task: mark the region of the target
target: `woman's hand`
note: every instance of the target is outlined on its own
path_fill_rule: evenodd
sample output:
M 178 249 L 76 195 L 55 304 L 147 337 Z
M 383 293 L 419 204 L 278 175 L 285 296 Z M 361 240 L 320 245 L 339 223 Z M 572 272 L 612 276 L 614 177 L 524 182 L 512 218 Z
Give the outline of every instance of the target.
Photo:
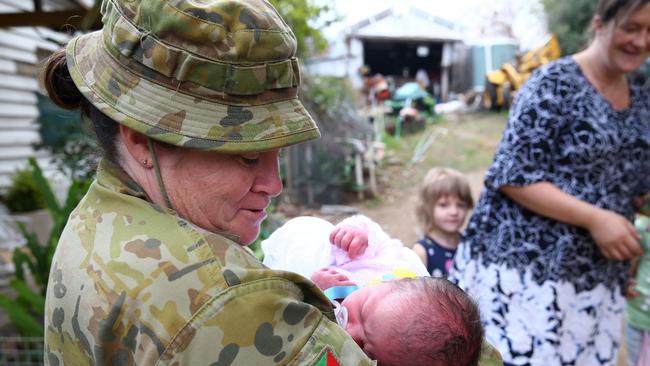
M 536 213 L 564 223 L 587 229 L 603 255 L 610 259 L 620 260 L 629 259 L 643 254 L 639 242 L 641 238 L 632 224 L 624 217 L 614 212 L 600 208 L 590 203 L 581 200 L 564 192 L 549 182 L 538 182 L 525 187 L 507 186 L 500 187 L 502 192 L 516 202 Z
M 330 234 L 330 242 L 336 246 L 347 252 L 350 259 L 353 259 L 364 254 L 368 246 L 368 234 L 366 230 L 352 226 L 344 226 L 336 227 Z
M 342 286 L 352 286 L 357 285 L 353 282 L 345 275 L 336 271 L 336 270 L 324 267 L 315 272 L 311 275 L 311 279 L 321 290 L 325 290 L 331 287 Z
M 602 209 L 598 209 L 587 227 L 592 237 L 604 256 L 610 259 L 621 260 L 628 259 L 644 254 L 639 243 L 641 239 L 640 235 L 636 232 L 635 227 L 624 217 L 614 212 Z

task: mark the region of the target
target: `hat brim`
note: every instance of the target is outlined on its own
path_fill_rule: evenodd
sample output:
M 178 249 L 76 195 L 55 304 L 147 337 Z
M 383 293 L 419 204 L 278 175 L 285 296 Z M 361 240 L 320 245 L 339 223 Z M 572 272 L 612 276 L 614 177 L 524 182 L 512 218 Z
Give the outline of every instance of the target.
M 320 137 L 318 127 L 297 97 L 255 105 L 240 106 L 216 102 L 214 100 L 172 89 L 133 72 L 114 59 L 104 48 L 101 30 L 72 39 L 67 48 L 68 67 L 73 80 L 83 95 L 104 114 L 117 122 L 162 142 L 177 146 L 228 153 L 263 151 L 284 147 Z

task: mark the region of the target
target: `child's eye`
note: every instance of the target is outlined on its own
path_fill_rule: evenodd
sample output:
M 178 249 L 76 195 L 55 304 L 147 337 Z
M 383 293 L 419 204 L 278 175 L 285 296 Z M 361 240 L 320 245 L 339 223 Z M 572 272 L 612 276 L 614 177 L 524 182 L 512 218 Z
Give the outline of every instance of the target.
M 254 153 L 252 154 L 243 154 L 239 155 L 240 160 L 246 165 L 250 166 L 254 165 L 258 163 L 260 158 L 260 154 L 258 153 Z

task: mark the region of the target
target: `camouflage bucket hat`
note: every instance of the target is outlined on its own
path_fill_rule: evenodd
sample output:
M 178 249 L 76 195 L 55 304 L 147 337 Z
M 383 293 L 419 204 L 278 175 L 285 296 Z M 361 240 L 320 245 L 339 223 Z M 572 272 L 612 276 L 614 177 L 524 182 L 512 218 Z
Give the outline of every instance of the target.
M 116 121 L 157 140 L 178 146 L 229 153 L 260 151 L 282 147 L 320 137 L 317 126 L 297 97 L 300 78 L 294 34 L 273 7 L 265 0 L 170 0 L 104 0 L 101 9 L 104 26 L 102 30 L 77 37 L 67 45 L 68 66 L 73 80 L 83 94 L 102 112 Z

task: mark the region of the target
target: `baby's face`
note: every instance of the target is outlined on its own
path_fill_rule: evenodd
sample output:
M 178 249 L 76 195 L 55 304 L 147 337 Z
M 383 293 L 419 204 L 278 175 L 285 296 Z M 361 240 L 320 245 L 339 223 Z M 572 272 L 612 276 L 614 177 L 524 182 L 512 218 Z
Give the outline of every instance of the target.
M 374 360 L 385 360 L 386 348 L 390 346 L 392 339 L 386 326 L 401 314 L 400 298 L 392 293 L 392 287 L 388 282 L 381 283 L 361 288 L 346 297 L 341 305 L 347 309 L 348 315 L 346 330 L 365 353 Z

